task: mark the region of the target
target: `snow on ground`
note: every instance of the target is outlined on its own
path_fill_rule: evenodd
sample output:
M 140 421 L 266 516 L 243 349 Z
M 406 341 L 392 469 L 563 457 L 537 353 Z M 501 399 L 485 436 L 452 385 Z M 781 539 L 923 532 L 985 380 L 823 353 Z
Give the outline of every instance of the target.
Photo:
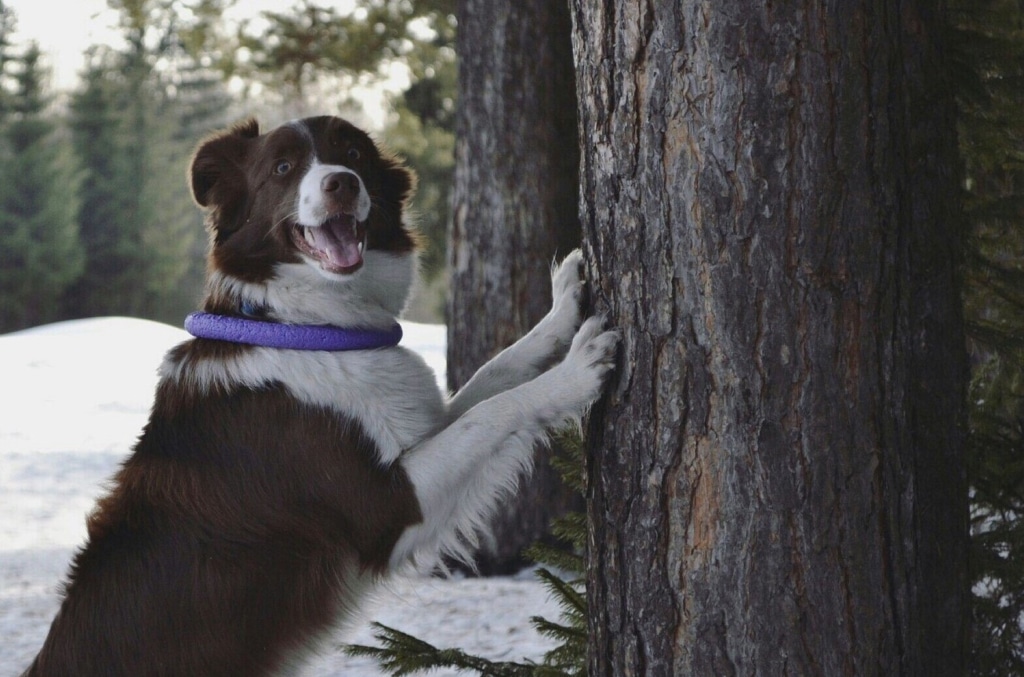
M 123 318 L 102 318 L 61 323 L 0 336 L 0 677 L 19 674 L 41 645 L 59 603 L 58 588 L 72 554 L 85 537 L 84 518 L 136 438 L 147 417 L 156 381 L 156 370 L 166 350 L 187 337 L 183 330 L 154 322 Z M 379 593 L 360 624 L 338 642 L 374 643 L 367 622 L 376 620 L 442 646 L 456 646 L 495 659 L 539 658 L 551 645 L 528 624 L 532 614 L 557 618 L 557 605 L 529 574 L 514 578 L 445 580 L 435 579 L 397 579 Z M 443 381 L 445 350 L 444 327 L 405 323 L 403 345 L 420 352 Z M 339 651 L 320 657 L 304 674 L 310 677 L 383 675 L 370 660 L 350 658 Z M 455 673 L 431 672 L 432 677 Z

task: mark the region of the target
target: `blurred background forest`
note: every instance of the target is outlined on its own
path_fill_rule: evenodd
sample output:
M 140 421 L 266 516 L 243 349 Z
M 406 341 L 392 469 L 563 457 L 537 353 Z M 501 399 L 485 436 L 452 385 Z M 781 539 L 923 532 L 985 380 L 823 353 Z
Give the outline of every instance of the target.
M 105 18 L 115 26 L 117 40 L 90 46 L 82 56 L 78 81 L 71 91 L 54 91 L 50 84 L 50 69 L 37 44 L 19 38 L 17 14 L 0 0 L 0 333 L 64 319 L 111 315 L 143 317 L 178 325 L 197 302 L 202 286 L 206 240 L 199 211 L 190 200 L 185 177 L 190 154 L 204 134 L 252 114 L 267 128 L 298 116 L 338 113 L 367 128 L 416 170 L 420 180 L 415 204 L 418 224 L 429 244 L 422 258 L 423 286 L 412 319 L 441 322 L 448 196 L 452 170 L 455 89 L 454 0 L 317 3 L 307 1 L 276 4 L 281 9 L 226 17 L 238 0 L 108 0 Z
M 421 177 L 415 203 L 419 225 L 429 244 L 423 259 L 423 287 L 411 319 L 442 322 L 456 104 L 455 0 L 306 0 L 279 3 L 274 11 L 230 15 L 243 0 L 106 0 L 118 39 L 91 46 L 82 55 L 77 83 L 66 91 L 53 88 L 46 54 L 18 33 L 18 16 L 0 0 L 0 333 L 65 319 L 111 315 L 144 317 L 179 325 L 201 292 L 206 240 L 199 215 L 186 190 L 185 173 L 191 150 L 207 132 L 252 114 L 268 127 L 293 117 L 328 112 L 349 116 L 406 159 Z M 964 303 L 972 368 L 968 454 L 972 498 L 973 674 L 984 675 L 1024 674 L 1024 187 L 1024 0 L 950 0 L 949 48 L 954 54 L 967 222 Z

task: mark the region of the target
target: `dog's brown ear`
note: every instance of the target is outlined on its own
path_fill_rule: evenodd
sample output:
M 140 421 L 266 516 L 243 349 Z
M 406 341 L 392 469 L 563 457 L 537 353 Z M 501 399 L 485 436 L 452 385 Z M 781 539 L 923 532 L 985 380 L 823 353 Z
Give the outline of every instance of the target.
M 200 207 L 224 207 L 245 193 L 245 179 L 242 167 L 249 150 L 251 140 L 259 136 L 259 127 L 256 119 L 247 119 L 228 130 L 214 134 L 201 143 L 194 155 L 190 166 L 189 177 L 193 198 Z

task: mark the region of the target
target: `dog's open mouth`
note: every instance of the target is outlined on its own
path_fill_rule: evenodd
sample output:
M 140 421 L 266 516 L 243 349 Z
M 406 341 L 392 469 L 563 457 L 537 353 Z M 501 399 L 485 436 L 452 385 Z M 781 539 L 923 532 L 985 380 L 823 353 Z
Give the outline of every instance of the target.
M 358 222 L 352 214 L 337 214 L 316 227 L 308 227 L 297 224 L 292 225 L 292 238 L 300 252 L 318 261 L 322 269 L 328 272 L 342 274 L 351 274 L 362 266 L 366 240 L 366 224 Z

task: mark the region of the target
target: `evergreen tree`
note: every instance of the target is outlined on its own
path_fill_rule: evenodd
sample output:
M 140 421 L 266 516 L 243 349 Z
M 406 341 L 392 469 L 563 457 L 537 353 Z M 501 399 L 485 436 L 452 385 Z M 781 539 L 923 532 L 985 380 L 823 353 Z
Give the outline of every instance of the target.
M 458 104 L 449 265 L 451 278 L 447 314 L 447 383 L 452 392 L 463 386 L 483 363 L 532 328 L 550 306 L 548 262 L 579 246 L 580 234 L 577 204 L 579 155 L 569 6 L 538 0 L 499 4 L 485 0 L 461 0 L 458 9 Z M 475 554 L 475 567 L 484 574 L 508 574 L 523 566 L 522 551 L 544 533 L 553 517 L 569 508 L 571 498 L 550 466 L 548 451 L 540 445 L 535 451 L 533 473 L 489 522 L 486 530 L 492 537 Z
M 241 115 L 232 115 L 234 101 L 228 93 L 220 73 L 204 63 L 202 57 L 192 57 L 181 44 L 173 53 L 176 66 L 169 74 L 173 79 L 165 89 L 167 108 L 175 112 L 177 125 L 169 137 L 171 144 L 167 150 L 168 158 L 175 158 L 169 171 L 179 171 L 173 165 L 180 168 L 179 176 L 184 176 L 190 154 L 198 142 L 214 129 L 223 128 Z M 202 294 L 205 276 L 207 241 L 201 212 L 197 210 L 190 197 L 182 193 L 185 183 L 180 186 L 164 186 L 168 202 L 173 202 L 164 211 L 165 216 L 173 215 L 173 221 L 184 230 L 191 249 L 183 256 L 187 267 L 175 288 L 176 294 L 168 299 L 161 314 L 168 322 L 176 323 L 195 307 Z
M 418 187 L 415 202 L 417 226 L 426 239 L 426 247 L 421 256 L 422 272 L 428 280 L 437 279 L 445 269 L 447 262 L 447 240 L 451 217 L 451 197 L 455 164 L 454 158 L 457 90 L 458 86 L 455 47 L 456 24 L 454 3 L 443 0 L 414 3 L 414 11 L 422 17 L 415 48 L 404 55 L 403 59 L 410 72 L 411 84 L 394 102 L 396 117 L 383 131 L 383 136 L 389 146 L 405 158 L 418 175 Z
M 426 241 L 420 258 L 422 274 L 429 280 L 436 278 L 445 268 L 447 261 L 447 231 L 450 220 L 451 181 L 454 169 L 454 132 L 425 118 L 409 109 L 404 99 L 396 103 L 396 120 L 384 130 L 383 136 L 388 147 L 403 157 L 417 175 L 417 189 L 414 201 L 414 222 Z M 443 307 L 437 310 L 443 314 Z
M 452 218 L 452 194 L 455 157 L 456 102 L 458 93 L 458 74 L 455 49 L 455 15 L 444 11 L 450 2 L 418 3 L 417 10 L 424 11 L 423 5 L 431 5 L 434 13 L 416 48 L 404 56 L 412 77 L 412 83 L 394 102 L 395 120 L 383 130 L 384 139 L 393 150 L 407 160 L 419 178 L 415 204 L 418 217 L 416 222 L 426 241 L 426 247 L 420 258 L 424 275 L 429 280 L 436 279 L 444 269 L 447 259 L 447 234 Z
M 341 10 L 326 3 L 302 0 L 295 9 L 262 12 L 258 22 L 245 22 L 233 36 L 221 36 L 245 55 L 244 59 L 235 59 L 226 64 L 232 74 L 240 76 L 248 82 L 261 84 L 271 91 L 282 91 L 285 97 L 302 99 L 312 85 L 333 75 L 352 75 L 351 84 L 364 78 L 384 79 L 389 66 L 399 62 L 407 63 L 413 71 L 425 69 L 431 60 L 448 58 L 454 31 L 452 17 L 455 13 L 454 0 L 385 0 L 363 3 L 351 10 Z
M 70 122 L 74 149 L 83 172 L 79 226 L 86 258 L 83 277 L 66 298 L 66 313 L 71 317 L 117 314 L 142 315 L 144 308 L 139 294 L 141 271 L 144 264 L 140 231 L 129 217 L 132 193 L 138 189 L 130 169 L 124 135 L 125 122 L 123 118 L 119 58 L 115 52 L 101 47 L 89 50 L 81 87 L 72 98 Z
M 965 211 L 970 224 L 965 285 L 965 310 L 973 358 L 968 447 L 972 510 L 971 578 L 973 595 L 972 674 L 990 676 L 1024 674 L 1024 8 L 1015 0 L 955 0 L 951 5 L 958 70 L 959 137 L 966 177 Z
M 11 75 L 14 82 L 2 131 L 4 155 L 0 170 L 0 333 L 60 319 L 60 300 L 65 290 L 75 282 L 81 272 L 83 259 L 77 228 L 77 180 L 68 152 L 57 139 L 55 123 L 47 117 L 44 81 L 45 71 L 41 64 L 39 47 L 32 43 L 15 62 L 16 67 Z
M 169 88 L 164 75 L 152 67 L 145 47 L 140 41 L 126 54 L 127 82 L 124 110 L 129 111 L 129 157 L 134 166 L 134 175 L 141 178 L 131 209 L 141 233 L 143 251 L 148 264 L 144 270 L 145 310 L 148 316 L 176 324 L 183 320 L 181 301 L 187 302 L 184 310 L 190 309 L 198 299 L 181 299 L 179 285 L 193 266 L 195 243 L 202 240 L 201 218 L 187 192 L 184 178 L 192 143 L 182 143 L 180 131 L 191 127 L 194 121 L 183 121 L 176 90 Z
M 12 58 L 12 36 L 16 27 L 16 17 L 12 9 L 0 0 L 0 123 L 5 119 L 10 107 L 10 89 L 8 79 L 8 71 Z
M 71 104 L 75 144 L 85 170 L 82 229 L 88 254 L 86 274 L 68 309 L 76 315 L 119 314 L 138 315 L 177 324 L 193 306 L 201 290 L 205 242 L 199 214 L 192 203 L 183 177 L 195 140 L 223 121 L 228 102 L 222 85 L 212 77 L 213 70 L 183 49 L 194 27 L 180 17 L 181 6 L 149 0 L 112 0 L 111 6 L 119 10 L 126 47 L 120 51 L 92 49 L 82 86 Z
M 123 79 L 119 94 L 125 125 L 123 131 L 129 175 L 124 177 L 135 184 L 128 197 L 126 216 L 138 231 L 141 245 L 140 283 L 137 291 L 144 316 L 177 324 L 196 299 L 182 298 L 179 286 L 192 267 L 196 242 L 201 237 L 200 218 L 187 192 L 184 180 L 191 144 L 182 144 L 179 132 L 195 124 L 195 119 L 184 121 L 179 95 L 177 68 L 180 64 L 177 42 L 178 18 L 173 4 L 154 0 L 111 0 L 111 6 L 121 10 L 121 26 L 128 46 L 120 55 Z M 194 101 L 189 113 L 195 113 L 197 108 Z M 168 65 L 158 69 L 161 61 Z

